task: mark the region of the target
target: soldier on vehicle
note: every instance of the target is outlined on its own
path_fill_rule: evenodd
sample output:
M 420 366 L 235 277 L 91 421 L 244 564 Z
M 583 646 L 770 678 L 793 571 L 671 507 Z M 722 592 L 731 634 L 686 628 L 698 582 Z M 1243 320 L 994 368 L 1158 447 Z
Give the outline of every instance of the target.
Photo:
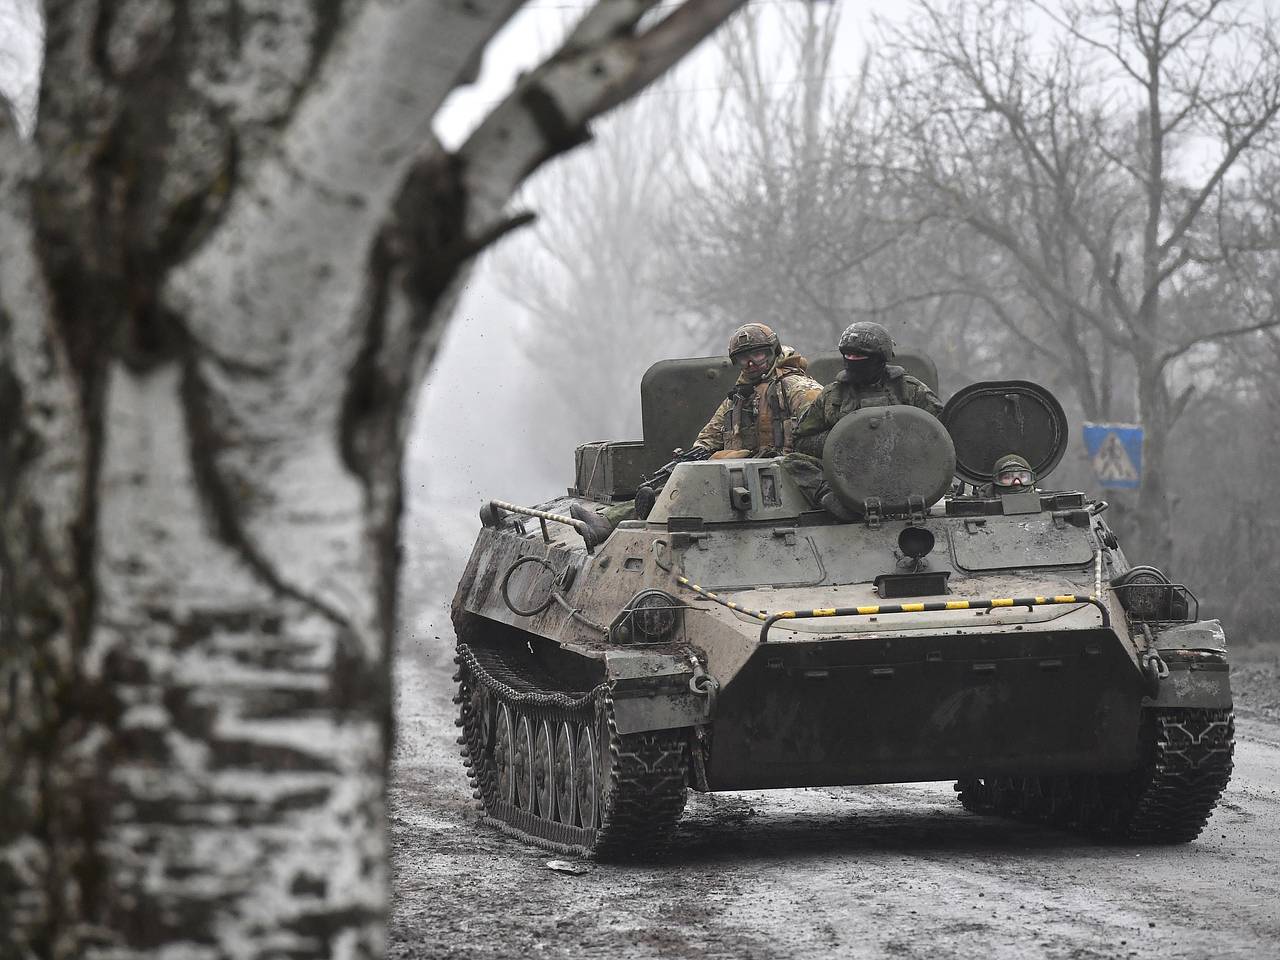
M 821 458 L 827 435 L 840 419 L 864 407 L 904 404 L 918 407 L 937 417 L 943 409 L 942 403 L 928 386 L 889 361 L 893 359 L 894 341 L 886 329 L 875 322 L 861 321 L 849 325 L 839 337 L 838 347 L 844 359 L 844 369 L 833 382 L 827 385 L 801 418 L 795 430 L 795 451 L 784 457 L 782 463 L 812 504 L 823 508 L 844 521 L 854 517 L 829 488 L 826 482 Z
M 995 493 L 1014 493 L 1034 489 L 1035 475 L 1027 460 L 1017 454 L 1008 454 L 998 459 L 993 470 L 992 488 Z
M 740 372 L 737 382 L 699 434 L 693 445 L 711 451 L 711 459 L 779 456 L 793 450 L 796 423 L 822 391 L 822 386 L 805 374 L 809 363 L 793 349 L 782 345 L 772 329 L 763 323 L 749 323 L 736 330 L 729 340 L 728 355 Z
M 764 323 L 748 323 L 735 330 L 728 342 L 727 355 L 740 372 L 735 385 L 697 436 L 693 447 L 710 454 L 711 459 L 782 456 L 794 450 L 797 423 L 822 391 L 822 386 L 806 375 L 808 361 L 791 347 L 782 345 L 776 333 Z M 610 506 L 598 514 L 582 504 L 573 504 L 570 509 L 572 516 L 587 523 L 602 540 L 622 520 L 636 518 L 635 500 Z

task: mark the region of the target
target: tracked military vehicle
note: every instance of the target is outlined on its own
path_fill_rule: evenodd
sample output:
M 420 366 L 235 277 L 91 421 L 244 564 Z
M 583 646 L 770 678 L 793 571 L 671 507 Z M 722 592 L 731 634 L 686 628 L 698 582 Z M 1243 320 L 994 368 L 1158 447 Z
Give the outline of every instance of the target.
M 481 509 L 482 529 L 454 598 L 462 753 L 485 819 L 518 837 L 560 852 L 620 858 L 659 849 L 672 833 L 689 790 L 708 791 L 955 780 L 960 803 L 973 812 L 1027 818 L 1135 842 L 1185 842 L 1197 837 L 1231 775 L 1233 722 L 1224 634 L 1217 620 L 1200 621 L 1193 593 L 1152 567 L 1130 564 L 1103 516 L 1107 505 L 1080 492 L 1043 489 L 1069 436 L 1063 410 L 1046 390 L 1027 382 L 979 383 L 957 392 L 939 420 L 909 406 L 870 407 L 841 420 L 826 442 L 824 467 L 829 484 L 857 520 L 845 523 L 810 507 L 777 459 L 719 460 L 678 464 L 646 519 L 622 522 L 603 542 L 568 513 L 572 497 L 603 505 L 632 496 L 641 477 L 691 439 L 734 375 L 723 360 L 699 359 L 660 362 L 641 383 L 645 441 L 588 444 L 578 450 L 576 483 L 566 496 L 530 508 L 495 499 Z M 993 486 L 993 464 L 1011 453 L 1024 458 L 1040 483 L 1010 492 Z

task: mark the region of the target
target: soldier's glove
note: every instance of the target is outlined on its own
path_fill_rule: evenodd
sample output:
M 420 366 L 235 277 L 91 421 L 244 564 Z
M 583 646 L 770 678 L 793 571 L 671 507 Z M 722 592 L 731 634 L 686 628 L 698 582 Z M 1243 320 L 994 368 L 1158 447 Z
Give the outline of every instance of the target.
M 776 448 L 770 447 L 762 447 L 754 456 L 758 458 L 767 458 L 769 459 L 776 458 L 782 455 Z
M 795 451 L 820 459 L 823 455 L 826 438 L 831 431 L 827 430 L 816 435 L 801 437 L 795 441 Z

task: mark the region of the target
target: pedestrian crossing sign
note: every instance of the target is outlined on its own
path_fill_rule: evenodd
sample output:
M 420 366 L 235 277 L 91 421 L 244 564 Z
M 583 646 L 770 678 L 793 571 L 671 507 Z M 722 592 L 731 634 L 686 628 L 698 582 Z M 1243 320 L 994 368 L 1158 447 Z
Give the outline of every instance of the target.
M 1102 424 L 1086 422 L 1083 426 L 1084 440 L 1095 476 L 1102 487 L 1136 489 L 1141 483 L 1143 428 L 1140 424 Z

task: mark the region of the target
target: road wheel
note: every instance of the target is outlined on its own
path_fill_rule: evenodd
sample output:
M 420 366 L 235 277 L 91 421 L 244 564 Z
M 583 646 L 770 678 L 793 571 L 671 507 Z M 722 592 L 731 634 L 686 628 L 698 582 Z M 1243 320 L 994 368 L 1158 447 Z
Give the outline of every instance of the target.
M 572 825 L 576 822 L 574 771 L 575 766 L 573 729 L 570 722 L 564 721 L 557 725 L 552 754 L 552 775 L 553 791 L 555 798 L 556 818 L 561 824 Z
M 574 791 L 580 825 L 585 829 L 594 829 L 597 824 L 600 776 L 595 735 L 590 724 L 585 723 L 580 726 L 575 742 L 574 763 Z

